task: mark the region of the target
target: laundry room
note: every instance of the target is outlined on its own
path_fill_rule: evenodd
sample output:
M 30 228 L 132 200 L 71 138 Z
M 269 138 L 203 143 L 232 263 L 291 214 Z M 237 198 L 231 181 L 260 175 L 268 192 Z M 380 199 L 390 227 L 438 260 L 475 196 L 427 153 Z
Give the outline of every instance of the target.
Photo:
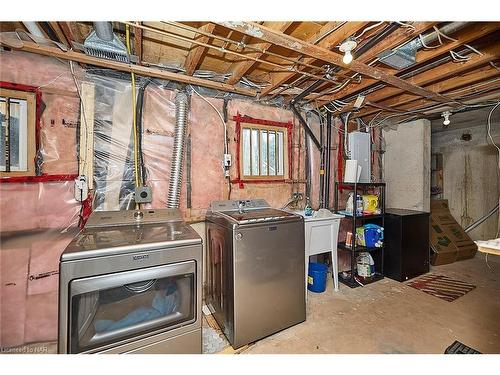
M 202 355 L 293 354 L 443 354 L 496 354 L 500 354 L 500 212 L 500 21 L 487 13 L 468 17 L 464 14 L 366 16 L 363 22 L 345 10 L 340 15 L 312 13 L 310 18 L 291 13 L 242 17 L 232 13 L 194 17 L 184 8 L 176 17 L 117 15 L 108 9 L 100 21 L 87 12 L 84 16 L 26 17 L 19 11 L 0 21 L 0 282 L 0 362 L 20 354 L 194 354 Z

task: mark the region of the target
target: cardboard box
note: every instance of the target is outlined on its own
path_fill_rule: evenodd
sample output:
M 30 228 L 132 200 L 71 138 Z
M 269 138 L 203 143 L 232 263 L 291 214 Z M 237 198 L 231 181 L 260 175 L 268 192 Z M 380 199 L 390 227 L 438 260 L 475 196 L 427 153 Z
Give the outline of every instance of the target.
M 431 265 L 439 265 L 451 263 L 457 261 L 458 249 L 445 232 L 440 225 L 435 222 L 431 215 L 430 224 L 430 246 L 432 251 L 431 260 Z
M 477 250 L 477 246 L 453 217 L 450 212 L 447 200 L 444 199 L 440 200 L 431 200 L 430 241 L 432 253 L 431 260 L 431 265 L 439 265 L 451 263 L 457 260 L 461 260 L 474 257 Z

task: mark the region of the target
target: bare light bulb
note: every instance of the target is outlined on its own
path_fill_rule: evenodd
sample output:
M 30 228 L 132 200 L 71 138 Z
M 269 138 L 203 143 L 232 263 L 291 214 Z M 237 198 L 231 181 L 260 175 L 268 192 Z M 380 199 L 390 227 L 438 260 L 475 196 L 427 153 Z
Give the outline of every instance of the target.
M 442 117 L 444 118 L 443 124 L 444 126 L 448 126 L 450 124 L 450 120 L 449 118 L 451 114 L 449 111 L 447 111 L 442 113 Z
M 352 54 L 351 54 L 350 50 L 346 50 L 342 60 L 344 64 L 350 64 L 352 62 L 353 58 Z

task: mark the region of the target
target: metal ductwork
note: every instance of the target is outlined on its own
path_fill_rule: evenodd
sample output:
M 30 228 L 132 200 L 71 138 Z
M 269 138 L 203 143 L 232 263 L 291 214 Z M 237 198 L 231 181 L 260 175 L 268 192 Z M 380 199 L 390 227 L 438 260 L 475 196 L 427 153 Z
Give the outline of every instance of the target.
M 179 92 L 176 96 L 175 100 L 176 112 L 176 120 L 174 140 L 172 155 L 169 188 L 167 203 L 167 208 L 178 208 L 179 204 L 182 180 L 182 173 L 184 152 L 186 136 L 188 109 L 189 110 L 187 93 Z
M 125 46 L 117 37 L 113 32 L 113 27 L 111 22 L 94 22 L 94 29 L 86 39 L 83 45 L 83 49 L 86 54 L 95 57 L 124 62 L 129 62 L 130 59 Z
M 110 22 L 94 22 L 93 24 L 95 33 L 99 39 L 109 42 L 113 40 L 114 38 L 112 23 Z
M 399 70 L 405 69 L 417 63 L 416 58 L 416 54 L 418 50 L 426 46 L 432 45 L 438 38 L 438 32 L 434 30 L 426 34 L 416 38 L 405 44 L 395 49 L 387 50 L 378 55 L 379 61 L 389 66 Z M 452 34 L 468 25 L 468 22 L 453 22 L 440 27 L 439 31 L 445 35 Z
M 36 22 L 28 21 L 30 22 L 27 21 L 23 22 L 23 24 L 27 29 L 30 34 L 36 37 L 43 38 L 45 39 L 46 37 L 42 30 L 41 29 Z

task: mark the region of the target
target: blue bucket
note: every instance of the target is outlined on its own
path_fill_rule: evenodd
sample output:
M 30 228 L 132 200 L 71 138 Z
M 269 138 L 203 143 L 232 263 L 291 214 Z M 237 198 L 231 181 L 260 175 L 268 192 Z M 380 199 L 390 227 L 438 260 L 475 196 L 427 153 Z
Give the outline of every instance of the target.
M 326 285 L 327 273 L 328 269 L 327 265 L 320 263 L 309 263 L 308 274 L 308 284 L 307 288 L 311 291 L 317 293 L 323 293 L 326 289 Z

